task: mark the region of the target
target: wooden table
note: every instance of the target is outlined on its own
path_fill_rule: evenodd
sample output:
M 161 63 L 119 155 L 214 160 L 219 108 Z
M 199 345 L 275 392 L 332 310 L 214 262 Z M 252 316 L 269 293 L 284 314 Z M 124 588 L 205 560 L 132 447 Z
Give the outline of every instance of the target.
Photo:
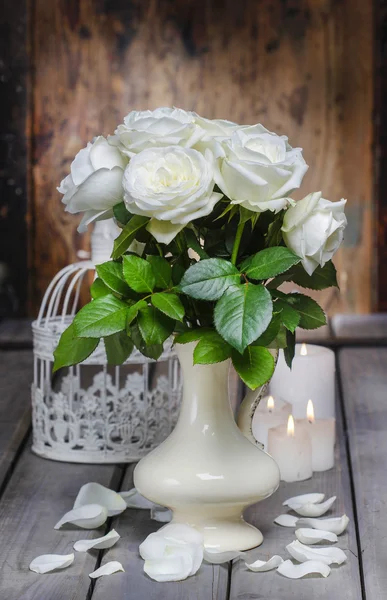
M 148 511 L 128 510 L 96 531 L 74 529 L 54 530 L 54 524 L 70 508 L 81 485 L 92 480 L 117 490 L 127 490 L 133 486 L 133 466 L 105 466 L 68 464 L 41 459 L 30 452 L 30 387 L 32 376 L 31 340 L 22 323 L 2 323 L 0 329 L 0 600 L 165 600 L 311 600 L 317 598 L 332 600 L 381 600 L 387 598 L 387 520 L 385 514 L 387 499 L 387 481 L 385 465 L 387 448 L 387 316 L 365 324 L 360 316 L 342 320 L 336 319 L 324 342 L 335 344 L 338 372 L 338 438 L 335 469 L 314 476 L 312 481 L 282 485 L 273 497 L 249 509 L 246 517 L 263 531 L 266 540 L 261 547 L 250 552 L 250 558 L 268 558 L 275 553 L 286 557 L 285 546 L 294 539 L 293 530 L 273 525 L 273 518 L 283 512 L 282 503 L 285 498 L 309 491 L 321 491 L 338 497 L 333 515 L 347 513 L 351 520 L 347 533 L 340 536 L 338 545 L 346 551 L 348 558 L 346 565 L 334 569 L 328 579 L 312 578 L 295 581 L 286 579 L 274 572 L 256 574 L 246 570 L 243 560 L 216 567 L 204 563 L 196 575 L 181 583 L 157 584 L 142 574 L 143 563 L 138 554 L 138 546 L 147 535 L 160 525 L 150 520 Z M 46 575 L 39 575 L 28 571 L 30 561 L 42 553 L 68 554 L 77 539 L 99 537 L 113 527 L 121 534 L 121 540 L 111 550 L 76 554 L 76 560 L 69 569 Z M 126 572 L 92 581 L 87 575 L 100 565 L 111 560 L 121 561 Z M 378 335 L 377 346 L 373 346 L 371 331 Z M 357 331 L 366 331 L 361 342 L 357 340 Z M 338 340 L 342 334 L 345 338 L 345 346 Z M 364 337 L 369 338 L 365 346 Z

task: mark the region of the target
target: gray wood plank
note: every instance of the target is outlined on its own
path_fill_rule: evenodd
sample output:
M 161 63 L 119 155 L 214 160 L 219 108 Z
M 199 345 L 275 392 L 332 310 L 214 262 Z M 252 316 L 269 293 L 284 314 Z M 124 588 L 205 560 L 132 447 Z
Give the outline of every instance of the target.
M 321 599 L 362 600 L 357 547 L 347 461 L 342 424 L 338 418 L 337 429 L 336 460 L 334 468 L 327 472 L 315 473 L 312 479 L 303 482 L 289 483 L 281 482 L 279 490 L 270 498 L 246 510 L 246 519 L 261 529 L 264 536 L 264 541 L 261 547 L 250 551 L 248 555 L 251 562 L 257 559 L 266 560 L 277 553 L 285 559 L 291 558 L 284 548 L 295 539 L 294 529 L 281 527 L 273 523 L 274 517 L 287 512 L 282 504 L 285 499 L 299 494 L 311 492 L 324 492 L 327 498 L 336 494 L 337 499 L 332 509 L 325 516 L 340 516 L 346 512 L 351 521 L 347 532 L 340 536 L 336 545 L 346 551 L 348 558 L 345 564 L 337 568 L 333 568 L 329 577 L 325 579 L 319 576 L 311 576 L 298 580 L 290 580 L 273 571 L 265 573 L 254 573 L 248 570 L 241 560 L 233 561 L 231 583 L 230 600 L 266 599 L 275 600 L 302 600 Z
M 31 421 L 31 408 L 30 389 L 32 381 L 33 358 L 31 351 L 0 351 L 0 472 L 0 487 L 29 429 Z
M 333 316 L 331 323 L 332 329 L 335 336 L 345 338 L 387 338 L 387 314 L 358 315 L 348 314 L 342 314 Z
M 104 553 L 102 564 L 112 560 L 121 561 L 126 573 L 120 573 L 113 577 L 103 577 L 97 580 L 91 600 L 119 600 L 227 600 L 228 572 L 228 565 L 214 566 L 204 563 L 197 574 L 182 582 L 164 583 L 156 583 L 143 573 L 143 560 L 139 557 L 138 548 L 141 542 L 152 532 L 157 530 L 162 524 L 150 520 L 149 511 L 128 509 L 114 521 L 113 526 L 122 537 L 115 546 Z M 134 466 L 128 467 L 122 489 L 131 489 L 133 485 L 132 475 Z
M 387 348 L 343 349 L 338 353 L 343 385 L 343 394 L 347 419 L 350 452 L 353 469 L 353 474 L 364 575 L 366 598 L 370 600 L 381 600 L 386 598 L 387 580 L 386 560 L 387 554 L 387 523 L 385 511 L 387 502 L 387 482 L 385 460 L 387 453 Z
M 296 333 L 296 340 L 298 343 L 301 342 L 318 343 L 319 340 L 327 340 L 330 336 L 330 328 L 328 324 L 324 326 L 319 328 L 315 330 L 308 330 L 297 328 Z
M 21 318 L 17 319 L 9 319 L 5 320 L 0 323 L 0 347 L 13 346 L 19 346 L 32 347 L 32 335 L 31 324 L 32 320 L 29 318 Z
M 79 488 L 86 482 L 95 481 L 107 486 L 115 487 L 118 481 L 118 468 L 113 466 L 70 464 L 55 462 L 43 459 L 32 454 L 28 446 L 23 451 L 0 502 L 0 599 L 5 600 L 85 600 L 90 586 L 88 574 L 94 570 L 98 554 L 94 553 L 75 553 L 75 561 L 69 568 L 45 575 L 40 575 L 29 571 L 29 565 L 32 559 L 42 554 L 70 554 L 75 541 L 104 535 L 107 526 L 92 531 L 69 527 L 60 531 L 54 530 L 54 525 L 64 513 L 71 509 Z

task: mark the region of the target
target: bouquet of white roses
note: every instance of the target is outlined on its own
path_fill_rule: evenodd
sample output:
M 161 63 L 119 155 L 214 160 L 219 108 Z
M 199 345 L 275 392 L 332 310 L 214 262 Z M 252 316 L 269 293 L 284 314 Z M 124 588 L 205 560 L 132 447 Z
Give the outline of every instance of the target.
M 345 200 L 334 203 L 322 198 L 321 192 L 315 192 L 296 202 L 289 195 L 299 187 L 308 168 L 299 149 L 290 147 L 287 137 L 270 132 L 261 125 L 243 126 L 227 121 L 205 119 L 194 113 L 178 109 L 160 108 L 154 111 L 132 111 L 111 137 L 97 137 L 77 154 L 71 166 L 71 172 L 59 186 L 67 212 L 84 212 L 79 231 L 93 221 L 113 217 L 122 230 L 115 242 L 111 260 L 96 267 L 98 277 L 91 286 L 92 300 L 79 311 L 70 327 L 63 334 L 55 353 L 55 369 L 79 363 L 88 358 L 103 337 L 109 364 L 122 364 L 136 346 L 147 357 L 157 359 L 163 351 L 163 343 L 173 334 L 177 343 L 197 341 L 193 362 L 203 364 L 219 362 L 230 358 L 243 381 L 253 390 L 271 378 L 274 368 L 273 349 L 283 348 L 289 365 L 294 355 L 295 327 L 313 329 L 326 324 L 324 312 L 314 300 L 301 293 L 284 293 L 277 288 L 286 280 L 317 291 L 337 284 L 336 272 L 331 259 L 341 243 L 346 222 L 344 211 Z

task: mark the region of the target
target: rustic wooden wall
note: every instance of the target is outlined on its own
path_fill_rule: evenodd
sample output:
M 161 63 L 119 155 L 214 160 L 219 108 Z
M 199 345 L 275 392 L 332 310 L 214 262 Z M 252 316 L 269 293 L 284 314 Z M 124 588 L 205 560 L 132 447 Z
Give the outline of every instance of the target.
M 76 235 L 77 218 L 65 214 L 55 187 L 68 170 L 71 159 L 80 147 L 98 133 L 109 134 L 129 110 L 171 105 L 195 110 L 208 117 L 221 117 L 247 123 L 261 122 L 275 131 L 288 134 L 292 145 L 301 145 L 310 168 L 304 183 L 305 192 L 320 189 L 328 199 L 337 200 L 344 196 L 348 198 L 349 225 L 345 245 L 337 259 L 343 295 L 327 291 L 323 303 L 332 312 L 347 311 L 368 312 L 372 305 L 372 175 L 371 171 L 372 95 L 372 2 L 357 0 L 163 0 L 31 0 L 31 42 L 33 67 L 31 136 L 32 180 L 30 207 L 32 250 L 31 257 L 31 311 L 35 310 L 50 279 L 57 270 L 76 257 L 77 249 L 87 247 L 88 239 Z

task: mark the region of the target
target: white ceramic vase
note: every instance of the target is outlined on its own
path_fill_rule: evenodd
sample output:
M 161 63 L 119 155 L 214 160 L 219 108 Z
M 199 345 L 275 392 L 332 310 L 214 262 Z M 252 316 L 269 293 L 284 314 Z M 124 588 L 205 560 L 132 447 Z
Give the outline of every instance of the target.
M 254 410 L 264 390 L 249 393 L 242 404 L 238 421 L 244 433 L 237 427 L 228 397 L 228 381 L 229 361 L 208 365 L 193 365 L 193 352 L 195 343 L 176 346 L 182 368 L 184 381 L 183 398 L 179 420 L 174 430 L 164 442 L 139 462 L 134 473 L 134 483 L 140 493 L 154 502 L 172 509 L 174 523 L 186 523 L 203 532 L 205 546 L 218 551 L 243 550 L 255 547 L 262 543 L 263 537 L 260 531 L 243 520 L 243 512 L 247 507 L 270 496 L 278 487 L 280 479 L 279 469 L 273 458 L 261 449 L 260 445 L 252 438 L 251 423 Z

